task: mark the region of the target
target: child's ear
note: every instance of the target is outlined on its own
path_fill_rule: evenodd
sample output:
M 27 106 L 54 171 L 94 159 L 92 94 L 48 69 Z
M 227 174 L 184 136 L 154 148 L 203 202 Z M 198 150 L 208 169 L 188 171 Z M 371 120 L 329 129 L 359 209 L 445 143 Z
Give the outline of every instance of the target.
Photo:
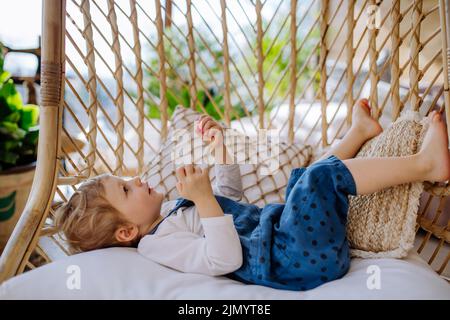
M 126 226 L 121 226 L 116 230 L 115 235 L 116 239 L 120 242 L 127 242 L 131 241 L 137 237 L 139 231 L 137 226 L 135 225 L 128 225 Z

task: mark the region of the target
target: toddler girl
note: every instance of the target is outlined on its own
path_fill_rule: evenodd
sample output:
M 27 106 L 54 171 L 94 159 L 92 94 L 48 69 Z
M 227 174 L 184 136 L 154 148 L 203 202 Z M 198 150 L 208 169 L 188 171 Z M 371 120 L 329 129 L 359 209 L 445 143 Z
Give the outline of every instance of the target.
M 55 229 L 63 232 L 73 252 L 84 251 L 114 246 L 135 246 L 140 254 L 156 262 L 179 271 L 214 275 L 223 275 L 241 282 L 291 290 L 307 290 L 341 277 L 348 271 L 350 263 L 349 248 L 345 231 L 349 195 L 369 194 L 399 184 L 418 181 L 444 181 L 450 178 L 450 156 L 445 125 L 439 113 L 433 112 L 427 118 L 430 124 L 420 151 L 415 155 L 401 157 L 353 158 L 364 143 L 380 133 L 382 129 L 378 122 L 371 117 L 368 101 L 364 99 L 358 102 L 353 110 L 351 127 L 343 139 L 317 161 L 306 168 L 296 168 L 291 172 L 285 195 L 285 203 L 271 203 L 262 208 L 242 202 L 242 187 L 239 165 L 231 164 L 231 157 L 225 149 L 221 126 L 206 115 L 199 120 L 198 131 L 215 151 L 216 161 L 215 167 L 216 183 L 211 186 L 207 169 L 187 165 L 177 169 L 177 189 L 182 198 L 171 201 L 163 201 L 165 196 L 137 178 L 129 180 L 110 175 L 102 175 L 86 181 L 70 199 L 56 211 Z

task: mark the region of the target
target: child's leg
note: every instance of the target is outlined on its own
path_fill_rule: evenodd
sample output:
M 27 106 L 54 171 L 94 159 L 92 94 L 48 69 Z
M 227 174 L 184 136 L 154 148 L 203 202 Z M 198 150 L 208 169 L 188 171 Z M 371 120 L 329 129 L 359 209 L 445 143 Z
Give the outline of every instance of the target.
M 352 126 L 339 143 L 333 146 L 316 161 L 316 162 L 327 158 L 332 155 L 334 155 L 342 160 L 347 159 L 353 158 L 357 153 L 361 147 L 368 139 L 366 136 L 362 135 L 359 129 Z
M 332 155 L 336 155 L 341 160 L 353 158 L 357 153 L 365 142 L 382 132 L 382 129 L 377 120 L 373 119 L 370 114 L 370 107 L 366 98 L 357 102 L 353 110 L 352 117 L 352 126 L 339 143 L 334 146 L 318 159 L 317 161 L 327 158 Z
M 428 118 L 431 123 L 423 142 L 421 149 L 417 154 L 409 156 L 399 157 L 360 158 L 344 160 L 343 162 L 351 172 L 355 181 L 357 189 L 357 194 L 370 194 L 386 188 L 405 183 L 420 181 L 445 181 L 450 179 L 450 153 L 448 147 L 448 140 L 445 126 L 438 113 L 432 113 Z

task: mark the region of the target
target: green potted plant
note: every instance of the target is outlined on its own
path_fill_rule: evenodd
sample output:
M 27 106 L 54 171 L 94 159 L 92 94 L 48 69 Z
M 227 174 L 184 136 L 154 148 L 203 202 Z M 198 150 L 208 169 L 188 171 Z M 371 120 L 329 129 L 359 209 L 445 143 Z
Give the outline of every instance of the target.
M 21 95 L 17 90 L 9 72 L 3 70 L 4 60 L 3 49 L 0 44 L 0 252 L 2 251 L 9 237 L 12 232 L 27 201 L 34 175 L 37 154 L 39 109 L 37 105 L 24 104 Z

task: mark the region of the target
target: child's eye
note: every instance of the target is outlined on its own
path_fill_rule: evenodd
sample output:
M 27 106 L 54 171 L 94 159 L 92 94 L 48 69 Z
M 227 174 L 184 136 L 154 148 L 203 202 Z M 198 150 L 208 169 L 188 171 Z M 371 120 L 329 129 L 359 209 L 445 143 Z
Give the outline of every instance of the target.
M 128 189 L 124 184 L 123 188 L 123 192 L 124 191 L 126 195 L 128 191 Z

